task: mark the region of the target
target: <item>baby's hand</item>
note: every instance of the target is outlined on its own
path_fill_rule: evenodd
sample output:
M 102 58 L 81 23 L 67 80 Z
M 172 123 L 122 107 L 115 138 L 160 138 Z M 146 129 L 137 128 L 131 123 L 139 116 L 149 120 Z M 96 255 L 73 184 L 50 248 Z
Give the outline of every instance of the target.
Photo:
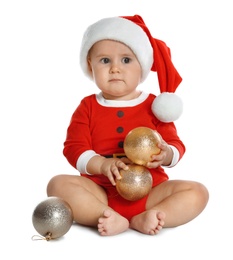
M 116 158 L 109 158 L 105 160 L 104 160 L 101 166 L 101 170 L 102 174 L 106 176 L 115 187 L 116 184 L 115 179 L 121 179 L 121 176 L 119 171 L 120 169 L 127 170 L 128 170 L 128 166 L 120 159 Z
M 156 168 L 161 165 L 170 165 L 171 162 L 173 157 L 173 152 L 169 145 L 163 140 L 162 141 L 162 142 L 158 144 L 158 146 L 161 150 L 159 154 L 157 155 L 152 155 L 151 160 L 152 158 L 152 161 L 147 163 L 146 166 L 148 168 Z

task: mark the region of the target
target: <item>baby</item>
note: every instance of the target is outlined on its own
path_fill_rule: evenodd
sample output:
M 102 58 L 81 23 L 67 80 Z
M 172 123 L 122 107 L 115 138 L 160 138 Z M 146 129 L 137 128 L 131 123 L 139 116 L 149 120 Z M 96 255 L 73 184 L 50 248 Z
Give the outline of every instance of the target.
M 68 129 L 63 152 L 68 161 L 80 173 L 76 175 L 57 175 L 49 181 L 47 189 L 48 196 L 58 196 L 67 201 L 73 210 L 74 220 L 81 225 L 96 227 L 100 235 L 105 236 L 115 235 L 123 232 L 130 228 L 148 235 L 155 235 L 164 227 L 175 227 L 187 223 L 199 215 L 205 207 L 208 201 L 208 191 L 204 185 L 198 182 L 183 180 L 170 180 L 164 169 L 174 167 L 180 160 L 185 152 L 185 147 L 178 135 L 174 122 L 180 115 L 182 111 L 181 102 L 174 92 L 182 79 L 171 61 L 170 50 L 163 41 L 153 38 L 143 20 L 139 15 L 132 16 L 104 18 L 89 26 L 83 37 L 80 54 L 80 62 L 82 70 L 96 85 L 100 92 L 83 98 L 72 116 Z M 124 154 L 123 144 L 127 133 L 133 129 L 140 126 L 148 127 L 157 131 L 161 137 L 161 141 L 158 145 L 161 151 L 158 155 L 153 155 L 150 162 L 146 166 L 149 170 L 153 179 L 153 187 L 147 196 L 135 201 L 130 201 L 120 196 L 116 189 L 116 180 L 121 178 L 119 171 L 128 169 L 128 165 L 132 163 Z M 146 79 L 150 71 L 157 72 L 159 85 L 161 93 L 157 95 L 138 90 L 138 86 Z

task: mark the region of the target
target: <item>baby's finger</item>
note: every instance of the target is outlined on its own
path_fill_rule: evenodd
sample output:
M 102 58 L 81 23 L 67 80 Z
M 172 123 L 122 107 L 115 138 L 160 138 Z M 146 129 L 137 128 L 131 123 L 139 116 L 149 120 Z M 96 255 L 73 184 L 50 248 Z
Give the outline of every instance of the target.
M 124 164 L 132 164 L 133 162 L 126 157 L 122 157 L 121 160 Z
M 116 165 L 119 169 L 120 168 L 124 170 L 128 170 L 128 166 L 122 161 L 117 161 Z M 128 160 L 128 159 L 127 158 L 127 160 Z
M 167 145 L 168 144 L 164 143 L 161 142 L 157 144 L 158 148 L 162 149 L 160 150 L 165 150 Z
M 155 161 L 153 162 L 148 162 L 146 165 L 146 167 L 152 169 L 152 168 L 156 168 L 161 165 L 160 161 Z
M 117 165 L 113 166 L 112 165 L 111 171 L 113 175 L 114 175 L 116 179 L 120 180 L 121 178 L 121 176 L 118 169 Z
M 116 184 L 115 180 L 112 174 L 112 172 L 107 175 L 107 176 L 109 180 L 112 184 L 114 187 Z

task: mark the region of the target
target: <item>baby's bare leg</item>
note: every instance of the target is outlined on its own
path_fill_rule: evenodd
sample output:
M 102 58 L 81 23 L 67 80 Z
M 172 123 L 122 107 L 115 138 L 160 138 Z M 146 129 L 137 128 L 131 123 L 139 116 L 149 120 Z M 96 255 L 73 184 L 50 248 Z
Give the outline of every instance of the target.
M 105 192 L 100 186 L 96 184 L 92 181 L 87 178 L 79 176 L 67 175 L 58 175 L 51 179 L 49 183 L 47 188 L 47 192 L 48 196 L 57 196 L 62 198 L 68 202 L 72 208 L 74 219 L 77 223 L 84 225 L 90 226 L 97 227 L 99 217 L 102 216 L 105 209 L 108 208 L 107 203 L 107 197 Z
M 149 195 L 146 206 L 146 211 L 136 216 L 131 220 L 130 227 L 139 231 L 146 234 L 157 234 L 162 227 L 173 227 L 181 225 L 186 223 L 190 221 L 196 217 L 202 212 L 205 207 L 207 203 L 209 198 L 207 189 L 201 184 L 196 182 L 186 181 L 177 181 L 167 181 L 153 188 Z
M 124 231 L 129 227 L 129 221 L 117 213 L 107 206 L 107 197 L 105 191 L 101 187 L 85 177 L 69 175 L 58 175 L 51 179 L 49 183 L 47 188 L 47 192 L 48 196 L 57 196 L 62 198 L 68 202 L 72 208 L 74 219 L 77 223 L 88 226 L 98 227 L 99 233 L 104 236 L 111 235 L 115 235 Z

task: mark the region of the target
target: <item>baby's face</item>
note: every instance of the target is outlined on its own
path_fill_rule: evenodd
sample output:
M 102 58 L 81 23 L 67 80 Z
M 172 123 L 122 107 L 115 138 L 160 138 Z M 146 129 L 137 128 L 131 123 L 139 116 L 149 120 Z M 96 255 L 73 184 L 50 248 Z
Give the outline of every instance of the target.
M 137 58 L 130 48 L 124 44 L 116 41 L 108 40 L 103 40 L 94 44 L 91 49 L 88 56 L 88 63 L 89 69 L 92 74 L 94 81 L 98 87 L 103 93 L 103 95 L 106 99 L 121 100 L 129 100 L 138 97 L 139 93 L 136 89 L 141 81 L 142 70 Z

